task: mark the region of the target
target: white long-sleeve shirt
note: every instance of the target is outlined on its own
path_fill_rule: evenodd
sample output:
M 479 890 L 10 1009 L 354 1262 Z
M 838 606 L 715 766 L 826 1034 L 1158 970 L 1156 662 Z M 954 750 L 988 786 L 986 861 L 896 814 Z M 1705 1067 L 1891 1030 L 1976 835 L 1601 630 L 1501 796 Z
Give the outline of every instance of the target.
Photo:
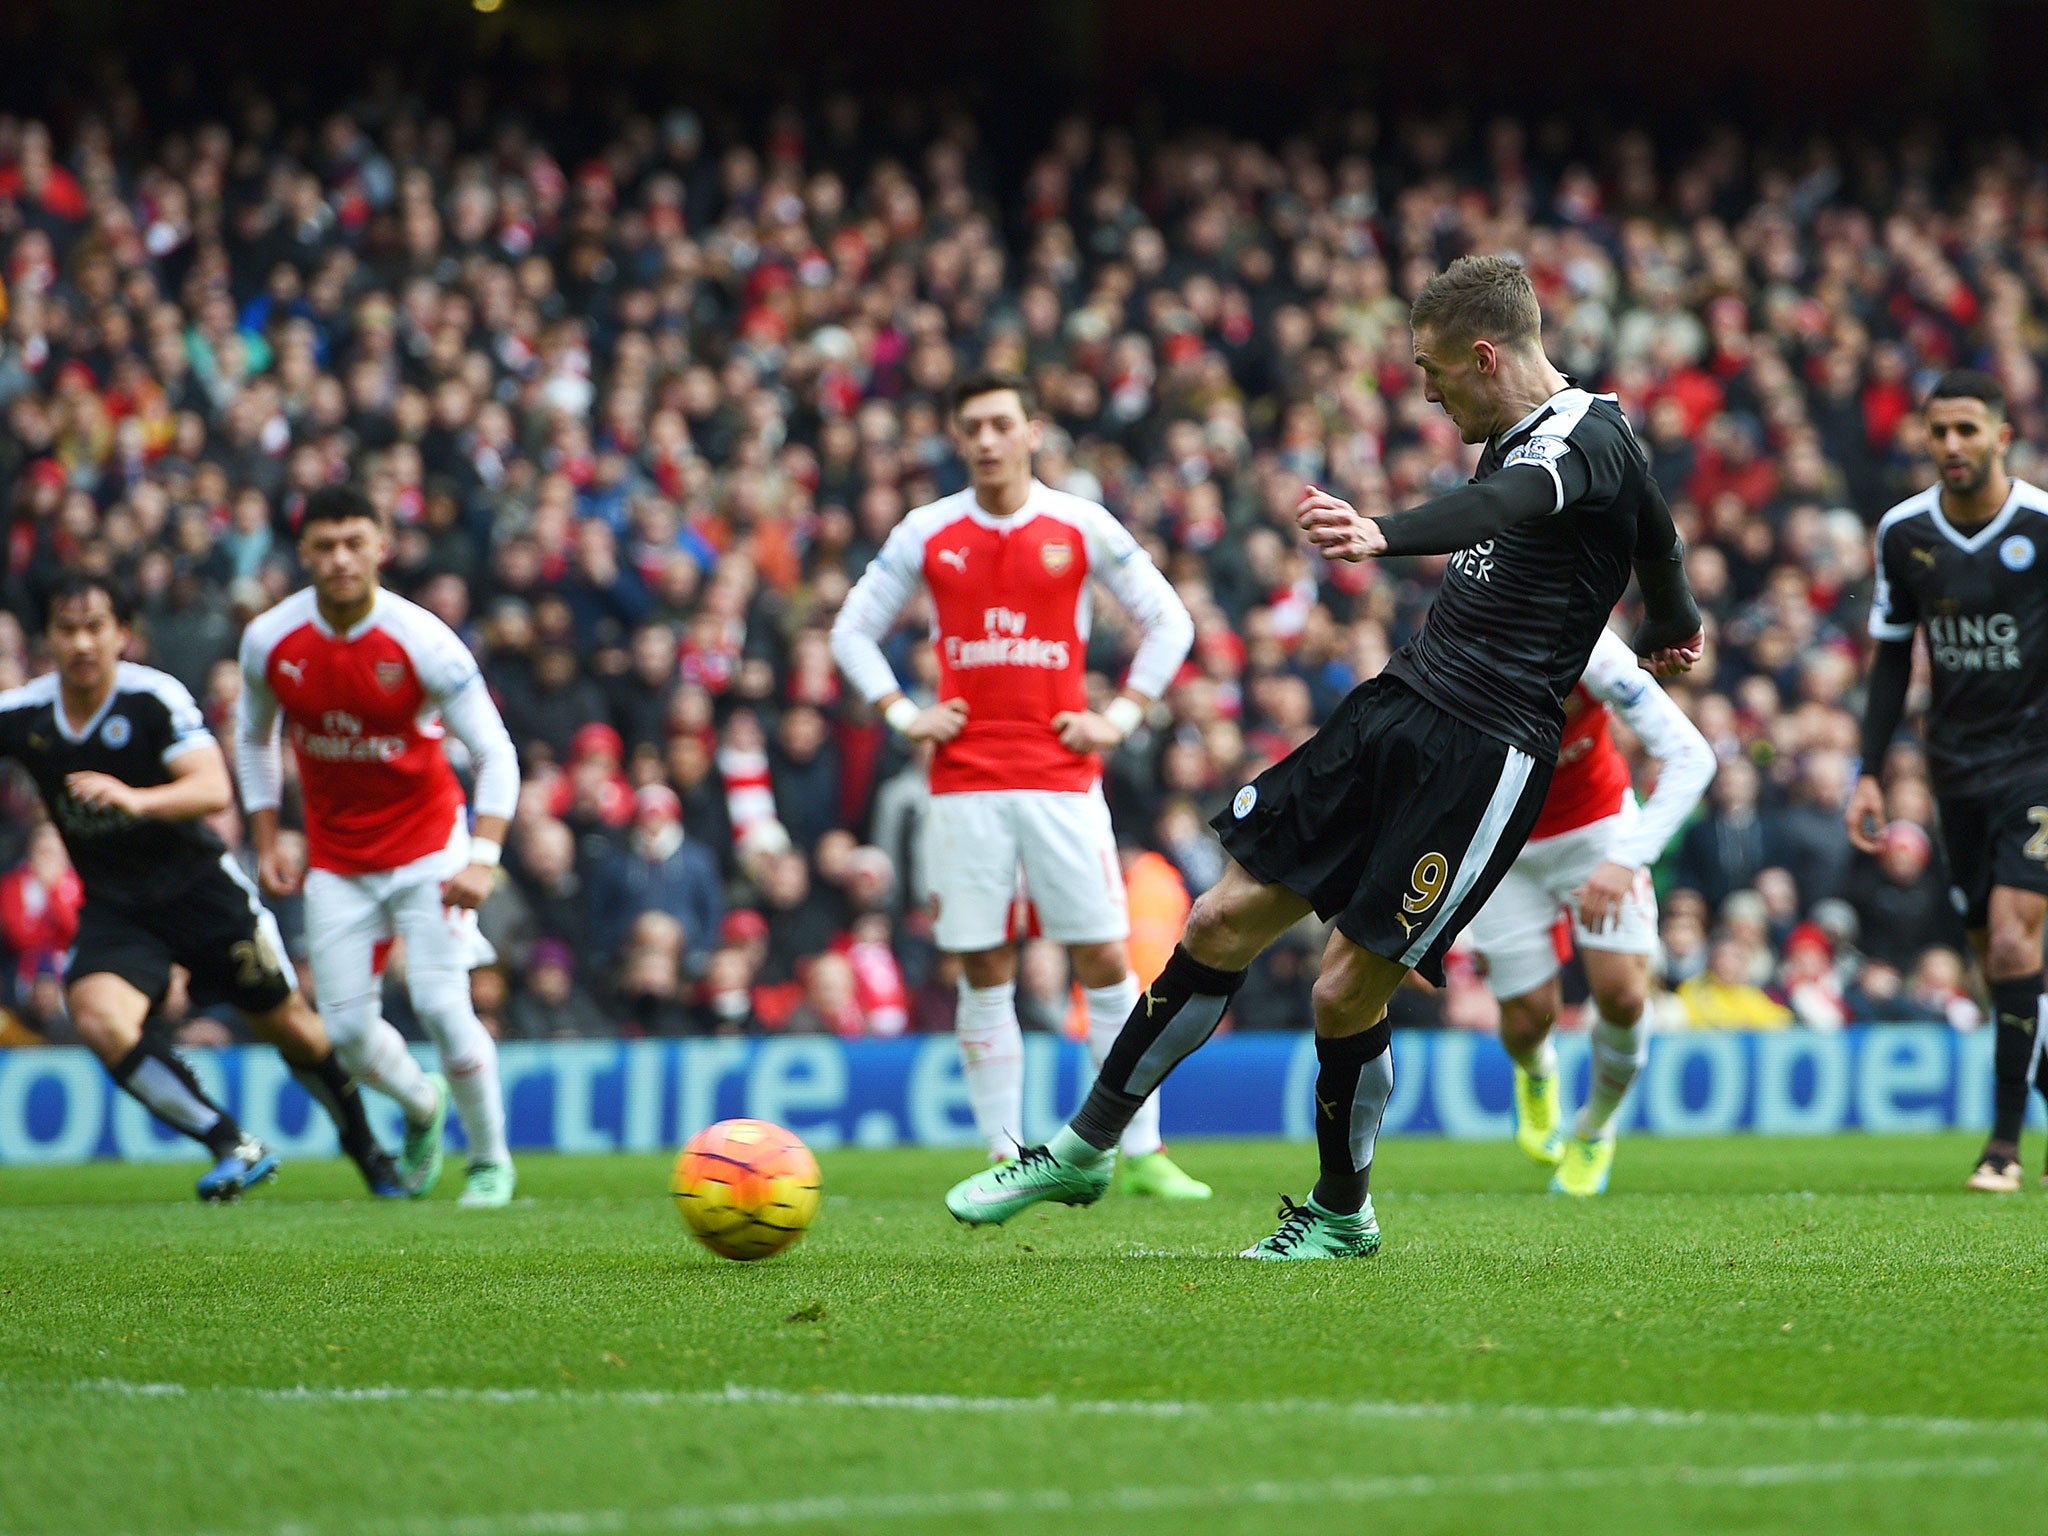
M 1607 729 L 1607 711 L 1617 712 L 1660 766 L 1655 788 L 1630 825 L 1618 833 L 1607 857 L 1613 862 L 1639 868 L 1654 862 L 1697 804 L 1715 772 L 1711 745 L 1638 661 L 1629 645 L 1612 631 L 1602 631 L 1579 684 L 1586 698 L 1567 724 L 1558 765 L 1546 803 L 1531 840 L 1555 835 L 1615 814 L 1629 785 L 1628 769 Z

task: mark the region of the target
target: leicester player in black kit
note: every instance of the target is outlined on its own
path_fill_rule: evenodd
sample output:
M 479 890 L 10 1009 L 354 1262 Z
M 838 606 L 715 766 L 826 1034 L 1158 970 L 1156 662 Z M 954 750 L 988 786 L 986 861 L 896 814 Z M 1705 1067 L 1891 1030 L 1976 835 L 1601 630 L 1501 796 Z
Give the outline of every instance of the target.
M 1681 546 L 1641 450 L 1616 403 L 1575 387 L 1543 355 L 1536 295 L 1522 267 L 1501 257 L 1463 258 L 1423 287 L 1410 316 L 1427 394 L 1483 452 L 1474 482 L 1407 513 L 1374 519 L 1311 487 L 1297 521 L 1326 558 L 1452 554 L 1425 628 L 1372 680 L 1352 691 L 1310 741 L 1241 790 L 1215 824 L 1231 860 L 1222 879 L 1194 905 L 1180 947 L 1131 1015 L 1080 1112 L 1049 1144 L 958 1184 L 946 1198 L 951 1213 L 968 1223 L 1000 1222 L 1042 1200 L 1089 1204 L 1105 1189 L 1118 1134 L 1137 1106 L 1213 1032 L 1255 955 L 1309 910 L 1336 921 L 1313 993 L 1319 1070 L 1314 1092 L 1320 1175 L 1306 1203 L 1283 1202 L 1280 1227 L 1243 1256 L 1279 1260 L 1367 1256 L 1380 1246 L 1368 1190 L 1374 1144 L 1393 1081 L 1387 1001 L 1411 968 L 1441 984 L 1443 955 L 1513 862 L 1541 808 L 1559 747 L 1566 700 L 1635 568 L 1648 614 L 1634 647 L 1654 671 L 1684 670 L 1701 652 L 1700 620 L 1683 578 Z
M 57 670 L 0 696 L 0 755 L 19 762 L 33 778 L 83 883 L 85 901 L 65 984 L 70 1022 L 121 1087 L 161 1119 L 206 1146 L 217 1160 L 196 1186 L 203 1200 L 231 1200 L 276 1172 L 277 1158 L 210 1098 L 178 1054 L 144 1027 L 166 990 L 173 962 L 188 969 L 195 1001 L 231 1003 L 282 1054 L 294 1076 L 334 1120 L 345 1149 L 378 1196 L 404 1198 L 397 1171 L 368 1126 L 359 1092 L 334 1057 L 321 1023 L 294 987 L 273 919 L 203 818 L 229 807 L 233 793 L 224 760 L 187 689 L 166 674 L 119 660 L 131 637 L 126 595 L 105 577 L 73 573 L 58 580 L 49 598 L 46 638 Z
M 1916 630 L 1926 634 L 1933 695 L 1925 727 L 1926 749 L 1956 901 L 1982 966 L 1995 1012 L 1994 1122 L 1984 1152 L 1966 1184 L 1973 1190 L 2008 1194 L 2021 1188 L 2019 1141 L 2041 1039 L 2044 919 L 2048 919 L 2048 493 L 2007 474 L 2005 455 L 2013 436 L 1998 383 L 1983 373 L 1956 369 L 1936 382 L 1924 412 L 1941 481 L 1890 510 L 1878 525 L 1871 634 L 1879 643 L 1869 677 L 1862 742 L 1863 770 L 1847 811 L 1849 837 L 1862 852 L 1877 853 L 1884 820 L 1883 760 L 1904 715 Z M 2048 1093 L 2048 1062 L 2040 1079 Z

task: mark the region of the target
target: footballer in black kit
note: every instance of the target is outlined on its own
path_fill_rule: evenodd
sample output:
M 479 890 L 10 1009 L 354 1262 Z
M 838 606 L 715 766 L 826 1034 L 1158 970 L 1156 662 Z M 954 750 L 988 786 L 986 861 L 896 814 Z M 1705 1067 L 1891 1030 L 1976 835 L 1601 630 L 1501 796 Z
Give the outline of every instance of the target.
M 85 899 L 65 983 L 72 1026 L 122 1086 L 161 1119 L 207 1146 L 217 1162 L 198 1183 L 203 1199 L 230 1199 L 276 1172 L 277 1159 L 209 1097 L 178 1055 L 144 1026 L 168 988 L 173 963 L 186 967 L 194 1001 L 234 1005 L 284 1055 L 295 1076 L 335 1122 L 342 1144 L 376 1194 L 401 1197 L 396 1170 L 369 1129 L 358 1091 L 335 1059 L 319 1021 L 298 995 L 274 919 L 204 817 L 233 803 L 224 759 L 188 689 L 165 673 L 119 660 L 130 635 L 126 594 L 104 577 L 73 573 L 52 589 L 45 635 L 58 669 L 0 696 L 0 756 L 18 762 L 32 778 L 81 880 Z
M 73 727 L 60 708 L 58 676 L 50 673 L 0 696 L 0 753 L 27 769 L 62 837 L 87 894 L 69 976 L 109 973 L 128 981 L 154 1004 L 162 1001 L 174 961 L 188 969 L 196 1002 L 226 1002 L 248 1013 L 267 1013 L 281 1005 L 293 990 L 274 921 L 218 836 L 201 819 L 162 820 L 79 798 L 69 785 L 75 773 L 100 773 L 137 789 L 168 784 L 175 759 L 190 749 L 218 748 L 189 692 L 177 680 L 151 668 L 122 662 L 103 705 L 81 726 Z
M 1989 984 L 1998 1027 L 1993 1131 L 1968 1187 L 1994 1193 L 2019 1189 L 2018 1141 L 2033 1071 L 2048 1094 L 2048 1062 L 2039 1057 L 2043 931 L 2048 922 L 2048 492 L 2008 475 L 2003 456 L 2011 431 L 1996 381 L 1970 370 L 1955 370 L 1937 382 L 1924 407 L 1942 481 L 1888 511 L 1876 528 L 1874 588 L 1869 628 L 1878 645 L 1869 680 L 1861 778 L 1849 812 L 1850 836 L 1865 852 L 1877 852 L 1884 817 L 1883 758 L 1903 718 L 1916 632 L 1925 636 L 1933 687 L 1923 735 L 1956 907 L 1963 917 Z
M 946 1197 L 955 1218 L 974 1224 L 1003 1221 L 1043 1199 L 1088 1204 L 1109 1184 L 1108 1161 L 1131 1114 L 1217 1027 L 1253 957 L 1310 910 L 1336 921 L 1315 988 L 1317 1181 L 1304 1204 L 1283 1200 L 1279 1230 L 1242 1254 L 1258 1261 L 1365 1257 L 1381 1245 L 1368 1187 L 1377 1133 L 1394 1082 L 1386 1002 L 1411 969 L 1440 982 L 1442 956 L 1512 865 L 1542 807 L 1564 728 L 1564 706 L 1634 569 L 1648 614 L 1634 645 L 1654 671 L 1689 668 L 1704 644 L 1669 512 L 1621 410 L 1560 374 L 1542 353 L 1538 304 L 1526 271 L 1505 257 L 1466 257 L 1424 285 L 1410 317 L 1428 399 L 1446 409 L 1466 442 L 1485 444 L 1473 481 L 1412 511 L 1375 519 L 1310 486 L 1297 522 L 1326 559 L 1441 554 L 1452 556 L 1423 631 L 1342 702 L 1312 738 L 1240 791 L 1215 823 L 1232 863 L 1195 905 L 1180 946 L 1127 1021 L 1078 1115 L 1045 1146 L 960 1183 Z
M 1640 554 L 1663 556 L 1676 546 L 1672 523 L 1629 425 L 1614 401 L 1569 385 L 1511 428 L 1488 440 L 1470 489 L 1494 483 L 1500 493 L 1487 499 L 1453 493 L 1414 513 L 1383 519 L 1384 556 L 1435 552 L 1476 529 L 1483 536 L 1453 553 L 1423 631 L 1394 655 L 1381 676 L 1354 689 L 1311 740 L 1243 789 L 1214 823 L 1226 851 L 1255 879 L 1293 889 L 1359 946 L 1443 983 L 1442 957 L 1512 864 L 1541 808 L 1559 750 L 1565 703 Z

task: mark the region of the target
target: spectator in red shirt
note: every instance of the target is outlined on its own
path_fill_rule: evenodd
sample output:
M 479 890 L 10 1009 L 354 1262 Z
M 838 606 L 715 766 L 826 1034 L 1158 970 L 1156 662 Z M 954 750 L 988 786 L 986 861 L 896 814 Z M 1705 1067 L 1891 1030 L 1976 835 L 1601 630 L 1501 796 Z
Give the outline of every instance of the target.
M 0 934 L 15 961 L 14 986 L 18 996 L 27 993 L 40 967 L 61 962 L 76 936 L 84 892 L 55 827 L 44 822 L 31 834 L 25 859 L 0 879 Z

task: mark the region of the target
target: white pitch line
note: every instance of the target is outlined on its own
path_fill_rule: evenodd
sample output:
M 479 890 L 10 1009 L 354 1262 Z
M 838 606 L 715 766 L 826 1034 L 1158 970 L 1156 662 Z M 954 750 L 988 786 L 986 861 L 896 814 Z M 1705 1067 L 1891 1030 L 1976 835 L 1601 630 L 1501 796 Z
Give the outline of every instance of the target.
M 1500 1403 L 1300 1399 L 1219 1400 L 1107 1399 L 793 1390 L 732 1384 L 714 1390 L 488 1388 L 428 1386 L 319 1387 L 204 1386 L 101 1379 L 69 1383 L 72 1390 L 146 1399 L 222 1394 L 279 1404 L 444 1402 L 491 1404 L 602 1404 L 650 1408 L 737 1406 L 808 1407 L 933 1414 L 1006 1415 L 1020 1412 L 1132 1418 L 1212 1418 L 1234 1416 L 1313 1416 L 1422 1421 L 1497 1420 L 1537 1425 L 1757 1431 L 1808 1430 L 1961 1436 L 1996 1434 L 2048 1437 L 2048 1419 L 2003 1419 L 1824 1412 L 1795 1413 L 1680 1409 L 1629 1405 L 1595 1406 Z M 0 1382 L 0 1390 L 34 1388 L 35 1382 Z
M 1368 1504 L 1396 1498 L 1493 1497 L 1675 1486 L 1697 1489 L 1770 1489 L 1801 1485 L 1989 1477 L 2010 1469 L 1992 1457 L 1953 1460 L 1853 1461 L 1722 1466 L 1625 1466 L 1471 1474 L 1416 1474 L 1309 1481 L 1264 1481 L 1231 1485 L 1144 1486 L 1077 1492 L 1064 1489 L 970 1489 L 942 1492 L 871 1495 L 828 1495 L 774 1502 L 681 1505 L 644 1509 L 555 1510 L 495 1515 L 416 1517 L 349 1522 L 350 1536 L 593 1536 L 633 1530 L 694 1530 L 977 1516 L 1135 1514 L 1200 1507 Z M 318 1526 L 290 1522 L 274 1528 L 270 1536 L 314 1536 Z

